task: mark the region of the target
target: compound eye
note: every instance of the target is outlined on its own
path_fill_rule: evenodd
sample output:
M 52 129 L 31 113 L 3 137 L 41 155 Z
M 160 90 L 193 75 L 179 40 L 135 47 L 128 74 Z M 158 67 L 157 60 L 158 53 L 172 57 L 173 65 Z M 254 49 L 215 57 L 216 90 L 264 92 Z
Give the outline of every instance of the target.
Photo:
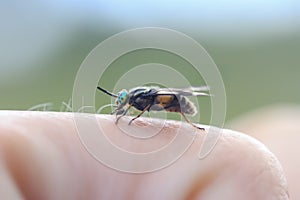
M 118 96 L 118 99 L 117 100 L 119 104 L 125 104 L 126 102 L 127 92 L 126 91 L 122 91 Z

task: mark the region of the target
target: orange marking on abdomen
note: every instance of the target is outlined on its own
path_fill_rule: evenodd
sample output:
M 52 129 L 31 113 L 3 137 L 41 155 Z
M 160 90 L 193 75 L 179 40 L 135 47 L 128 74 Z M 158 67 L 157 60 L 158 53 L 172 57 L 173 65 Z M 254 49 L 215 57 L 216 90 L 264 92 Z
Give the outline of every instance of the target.
M 156 98 L 157 103 L 160 104 L 165 104 L 170 103 L 171 100 L 172 102 L 173 96 L 171 95 L 158 95 Z

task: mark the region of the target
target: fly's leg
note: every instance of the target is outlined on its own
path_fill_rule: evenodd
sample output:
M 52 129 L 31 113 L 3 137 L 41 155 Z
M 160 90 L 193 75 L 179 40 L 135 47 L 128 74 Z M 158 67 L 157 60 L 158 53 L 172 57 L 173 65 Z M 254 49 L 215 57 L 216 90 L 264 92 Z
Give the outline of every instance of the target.
M 115 124 L 117 124 L 120 119 L 121 118 L 126 115 L 126 114 L 131 107 L 131 105 L 129 105 L 125 111 L 119 116 L 118 115 L 118 118 L 116 114 L 116 119 Z
M 191 122 L 190 121 L 182 112 L 180 112 L 181 116 L 185 119 L 185 121 L 194 127 L 201 130 L 206 130 L 204 128 L 196 126 L 196 125 Z
M 132 119 L 130 120 L 129 125 L 136 119 L 140 117 L 143 113 L 149 109 L 151 105 L 149 103 L 149 105 L 145 107 L 143 111 L 138 115 Z

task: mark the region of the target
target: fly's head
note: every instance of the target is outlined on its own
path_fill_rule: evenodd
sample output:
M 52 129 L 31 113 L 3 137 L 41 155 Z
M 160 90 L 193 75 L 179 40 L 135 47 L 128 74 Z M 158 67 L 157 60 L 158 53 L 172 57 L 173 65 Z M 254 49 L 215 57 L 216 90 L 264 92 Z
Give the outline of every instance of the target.
M 128 91 L 124 89 L 122 90 L 118 93 L 115 101 L 115 106 L 114 104 L 115 109 L 112 113 L 112 114 L 116 114 L 118 115 L 123 113 L 124 111 L 124 105 L 125 107 L 128 102 L 129 98 L 128 95 L 129 97 Z
M 127 90 L 124 89 L 122 90 L 117 94 L 117 99 L 116 97 L 115 103 L 118 107 L 121 106 L 123 107 L 124 106 L 127 104 L 128 94 Z

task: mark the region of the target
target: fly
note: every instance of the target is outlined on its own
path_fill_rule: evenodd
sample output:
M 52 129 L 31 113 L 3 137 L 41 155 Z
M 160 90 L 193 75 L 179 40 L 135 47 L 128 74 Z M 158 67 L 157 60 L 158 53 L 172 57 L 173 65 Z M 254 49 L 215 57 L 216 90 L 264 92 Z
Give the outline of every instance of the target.
M 97 87 L 99 90 L 111 96 L 116 98 L 115 102 L 114 109 L 111 114 L 116 114 L 117 118 L 115 123 L 117 124 L 120 119 L 127 114 L 128 110 L 133 107 L 141 112 L 136 116 L 130 120 L 129 125 L 135 120 L 141 116 L 144 112 L 152 110 L 155 111 L 160 111 L 164 110 L 168 112 L 176 112 L 180 114 L 185 120 L 187 122 L 194 127 L 201 130 L 206 130 L 203 128 L 197 126 L 191 122 L 185 115 L 195 115 L 197 112 L 197 110 L 193 103 L 188 99 L 188 96 L 210 96 L 208 93 L 210 87 L 204 86 L 199 87 L 177 88 L 170 88 L 148 87 L 137 87 L 130 90 L 123 89 L 116 94 L 110 92 L 100 87 Z

